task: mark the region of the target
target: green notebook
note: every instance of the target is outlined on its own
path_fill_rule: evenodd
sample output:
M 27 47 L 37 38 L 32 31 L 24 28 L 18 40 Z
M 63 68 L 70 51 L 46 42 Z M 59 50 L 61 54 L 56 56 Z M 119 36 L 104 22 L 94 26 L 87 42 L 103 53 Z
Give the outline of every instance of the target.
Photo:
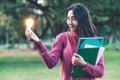
M 78 49 L 77 53 L 83 57 L 85 61 L 89 62 L 91 64 L 95 65 L 97 57 L 97 54 L 99 50 L 99 48 L 82 48 Z M 73 77 L 80 76 L 88 76 L 89 77 L 90 76 L 87 72 L 83 71 L 80 67 L 76 66 L 72 66 L 72 68 L 71 73 Z
M 83 38 L 79 38 L 78 43 L 76 50 L 76 53 L 81 54 L 79 55 L 83 56 L 84 60 L 85 60 L 90 63 L 92 64 L 96 64 L 95 63 L 97 56 L 97 55 L 99 48 L 84 48 L 85 45 L 88 44 L 86 45 L 91 45 L 101 47 L 103 43 L 104 37 L 81 37 Z M 81 70 L 80 67 L 77 67 L 72 65 L 71 72 L 71 73 L 73 77 L 80 76 L 91 76 L 89 74 Z

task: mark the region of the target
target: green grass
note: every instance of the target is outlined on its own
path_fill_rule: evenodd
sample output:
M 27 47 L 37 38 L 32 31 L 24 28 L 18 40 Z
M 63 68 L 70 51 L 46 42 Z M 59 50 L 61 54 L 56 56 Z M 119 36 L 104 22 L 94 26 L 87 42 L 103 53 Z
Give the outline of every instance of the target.
M 27 51 L 23 50 L 21 51 L 7 51 L 9 52 L 5 51 L 0 53 L 0 80 L 59 80 L 59 64 L 58 64 L 52 69 L 48 69 L 44 64 L 41 59 L 41 58 L 38 53 L 37 51 L 29 51 L 31 50 Z M 105 73 L 103 77 L 104 78 L 96 79 L 99 80 L 119 80 L 120 71 L 119 70 L 120 64 L 119 60 L 120 56 L 120 51 L 118 51 L 106 50 L 104 54 L 105 58 Z
M 120 76 L 120 70 L 119 72 L 120 62 L 119 63 L 120 55 L 120 51 L 108 50 L 106 50 L 104 54 L 105 54 L 105 74 L 103 78 L 99 80 L 119 80 Z
M 15 51 L 15 52 L 0 54 L 0 80 L 54 80 L 58 79 L 59 75 L 59 70 L 57 66 L 56 67 L 52 69 L 48 69 L 41 60 L 40 56 L 39 56 L 38 52 L 34 51 Z M 52 76 L 54 73 L 54 77 Z

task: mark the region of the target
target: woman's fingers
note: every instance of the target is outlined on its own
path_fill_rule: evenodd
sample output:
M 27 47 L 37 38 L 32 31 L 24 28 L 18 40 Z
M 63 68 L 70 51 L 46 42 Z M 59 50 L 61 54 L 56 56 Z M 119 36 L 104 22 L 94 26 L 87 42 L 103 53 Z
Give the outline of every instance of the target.
M 82 57 L 78 54 L 74 53 L 72 57 L 72 64 L 78 66 L 84 66 L 86 63 Z
M 75 53 L 72 55 L 78 58 L 81 56 Z
M 75 53 L 72 55 L 75 56 L 75 57 L 80 59 L 83 60 L 83 59 L 79 54 Z
M 75 60 L 75 56 L 72 56 L 72 63 L 74 66 L 75 62 L 74 64 Z
M 29 41 L 33 41 L 38 42 L 39 40 L 38 36 L 30 29 L 28 28 L 26 28 L 25 34 L 27 38 Z
M 25 34 L 28 40 L 31 40 L 31 33 L 30 29 L 27 28 L 25 32 Z

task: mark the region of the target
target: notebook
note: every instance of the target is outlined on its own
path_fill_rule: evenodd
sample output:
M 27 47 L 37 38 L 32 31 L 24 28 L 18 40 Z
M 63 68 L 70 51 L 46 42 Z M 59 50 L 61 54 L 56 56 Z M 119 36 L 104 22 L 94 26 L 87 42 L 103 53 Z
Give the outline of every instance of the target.
M 99 62 L 98 61 L 97 57 L 99 57 L 100 60 L 100 56 L 98 56 L 98 53 L 101 52 L 99 51 L 104 52 L 104 49 L 102 48 L 101 47 L 103 43 L 104 39 L 104 37 L 82 37 L 84 38 L 79 38 L 77 48 L 76 49 L 76 53 L 77 53 L 83 57 L 85 61 L 86 61 L 94 65 L 97 65 L 95 64 Z M 80 67 L 74 66 L 72 65 L 71 73 L 73 77 L 80 76 L 90 76 L 90 75 L 82 70 L 81 69 Z M 96 47 L 88 48 L 89 45 L 94 46 Z M 87 44 L 87 48 L 86 46 Z

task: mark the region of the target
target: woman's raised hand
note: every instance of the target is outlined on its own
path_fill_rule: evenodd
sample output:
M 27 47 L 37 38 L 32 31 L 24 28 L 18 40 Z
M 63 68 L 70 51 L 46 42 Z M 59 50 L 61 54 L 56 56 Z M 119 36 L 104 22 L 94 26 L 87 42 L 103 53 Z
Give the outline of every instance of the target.
M 25 33 L 26 36 L 29 41 L 31 41 L 31 40 L 35 42 L 38 42 L 40 40 L 36 34 L 29 28 L 26 28 Z

